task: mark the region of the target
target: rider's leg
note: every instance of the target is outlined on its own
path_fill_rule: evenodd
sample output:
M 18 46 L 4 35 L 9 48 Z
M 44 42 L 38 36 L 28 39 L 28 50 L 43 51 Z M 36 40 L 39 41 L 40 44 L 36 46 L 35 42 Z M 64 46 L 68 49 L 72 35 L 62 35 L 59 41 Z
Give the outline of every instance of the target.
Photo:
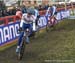
M 24 32 L 21 32 L 19 36 L 18 43 L 18 45 L 19 47 L 22 41 L 22 38 L 24 34 Z M 22 27 L 23 31 L 26 27 L 25 23 L 23 23 Z
M 21 32 L 21 33 L 18 40 L 18 45 L 19 47 L 22 41 L 22 39 L 24 32 Z
M 20 37 L 19 35 L 18 43 L 17 47 L 16 52 L 19 52 L 20 48 L 19 50 L 20 46 L 20 45 L 22 41 L 22 39 L 24 32 L 21 32 Z
M 32 26 L 33 25 L 29 24 L 28 23 L 27 28 L 29 28 L 30 32 L 30 34 L 29 35 L 32 33 Z M 26 37 L 26 43 L 28 44 L 30 41 L 29 36 L 27 36 Z
M 28 36 L 26 36 L 26 44 L 29 44 L 30 41 Z
M 18 43 L 17 47 L 16 52 L 19 52 L 20 45 L 22 41 L 22 39 L 24 32 L 21 32 L 19 36 Z M 22 27 L 24 30 L 24 23 Z

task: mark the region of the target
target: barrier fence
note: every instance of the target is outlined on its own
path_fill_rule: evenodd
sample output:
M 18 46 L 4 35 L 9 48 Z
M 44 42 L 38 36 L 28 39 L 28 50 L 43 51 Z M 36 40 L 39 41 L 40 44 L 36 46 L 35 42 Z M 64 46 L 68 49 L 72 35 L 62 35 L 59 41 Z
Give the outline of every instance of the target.
M 4 45 L 5 44 L 9 43 L 13 40 L 18 39 L 16 38 L 20 35 L 18 34 L 19 24 L 20 22 L 18 17 L 16 16 L 8 16 L 0 18 L 0 46 Z M 66 18 L 70 16 L 70 11 L 69 13 L 70 6 L 69 9 L 68 7 L 66 11 L 64 8 L 60 8 L 56 9 L 60 12 L 58 12 L 56 17 L 58 21 L 59 20 Z M 42 15 L 41 16 L 38 23 L 39 26 L 42 27 L 46 25 L 47 25 L 47 20 L 45 16 L 44 15 L 46 12 L 46 10 L 45 10 L 38 12 Z
M 8 25 L 9 22 L 16 22 L 16 20 L 20 20 L 18 19 L 20 18 L 14 15 L 13 16 L 9 16 L 3 17 L 0 18 L 0 26 L 3 25 Z M 42 10 L 44 11 L 39 11 L 40 16 L 41 15 L 45 15 L 46 14 L 46 10 Z M 58 12 L 62 10 L 65 10 L 65 7 L 63 8 L 57 8 L 57 10 Z M 67 6 L 66 10 L 67 9 L 68 11 L 68 9 L 72 9 L 72 6 Z M 75 8 L 75 4 L 73 7 Z

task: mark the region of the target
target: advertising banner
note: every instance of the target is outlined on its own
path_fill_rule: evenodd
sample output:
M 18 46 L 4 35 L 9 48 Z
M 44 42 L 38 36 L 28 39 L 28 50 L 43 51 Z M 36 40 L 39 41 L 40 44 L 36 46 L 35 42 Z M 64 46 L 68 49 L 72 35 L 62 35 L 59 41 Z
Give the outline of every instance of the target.
M 47 20 L 45 16 L 42 16 L 39 18 L 38 25 L 40 28 L 46 26 L 47 24 Z
M 62 17 L 62 19 L 66 18 L 70 16 L 70 14 L 69 10 L 64 11 L 66 10 L 60 12 Z
M 0 45 L 4 44 L 11 41 L 15 39 L 19 36 L 18 32 L 19 26 L 19 22 L 15 22 L 17 23 L 8 24 L 7 26 L 0 26 Z
M 62 18 L 61 13 L 59 11 L 56 16 L 57 21 L 58 20 L 61 20 Z
M 64 11 L 66 10 L 62 11 L 61 11 L 57 13 L 56 18 L 58 21 L 59 21 L 70 16 L 70 14 L 69 10 Z M 47 18 L 45 16 L 41 16 L 38 22 L 38 26 L 41 27 L 43 27 L 47 25 Z

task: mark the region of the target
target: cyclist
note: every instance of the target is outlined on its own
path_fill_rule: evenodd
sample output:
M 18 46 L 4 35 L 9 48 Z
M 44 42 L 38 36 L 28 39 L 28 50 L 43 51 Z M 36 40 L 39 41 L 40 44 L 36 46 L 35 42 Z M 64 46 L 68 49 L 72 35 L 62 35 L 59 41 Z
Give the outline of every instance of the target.
M 23 14 L 20 24 L 20 29 L 25 29 L 29 28 L 29 29 L 32 33 L 32 24 L 35 20 L 36 19 L 34 15 L 32 15 L 32 11 L 31 10 L 27 10 L 27 13 Z M 16 52 L 19 52 L 21 41 L 22 43 L 22 39 L 24 32 L 21 32 L 18 40 L 18 45 L 16 49 Z M 30 41 L 29 40 L 29 36 L 27 36 L 26 38 L 26 42 L 28 45 Z
M 57 9 L 56 5 L 52 5 L 54 6 L 51 6 L 51 19 L 50 19 L 53 25 L 52 26 L 53 28 L 54 26 L 57 22 L 56 19 L 57 21 L 56 17 L 57 13 Z
M 51 5 L 53 6 L 48 7 L 48 9 L 46 13 L 46 17 L 49 23 L 50 25 L 51 23 L 52 28 L 56 22 L 55 23 L 57 12 L 57 10 L 56 5 Z
M 48 16 L 48 15 L 52 17 L 56 15 L 57 13 L 57 9 L 56 5 L 51 5 L 53 6 L 49 6 L 46 13 L 46 16 Z

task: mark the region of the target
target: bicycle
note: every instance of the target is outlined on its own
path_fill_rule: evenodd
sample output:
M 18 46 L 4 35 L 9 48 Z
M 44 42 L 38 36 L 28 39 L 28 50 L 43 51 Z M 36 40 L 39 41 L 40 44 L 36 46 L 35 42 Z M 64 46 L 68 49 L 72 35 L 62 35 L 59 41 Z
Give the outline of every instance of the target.
M 48 19 L 47 23 L 46 28 L 47 33 L 49 30 L 49 28 L 54 28 L 57 23 L 58 23 L 56 17 L 54 16 L 49 16 L 47 17 Z
M 26 46 L 26 44 L 25 40 L 28 35 L 29 37 L 30 31 L 28 28 L 25 30 L 22 29 L 18 31 L 20 32 L 24 32 L 24 33 L 21 44 L 20 45 L 20 50 L 17 54 L 18 61 L 19 59 L 20 61 L 23 57 Z

